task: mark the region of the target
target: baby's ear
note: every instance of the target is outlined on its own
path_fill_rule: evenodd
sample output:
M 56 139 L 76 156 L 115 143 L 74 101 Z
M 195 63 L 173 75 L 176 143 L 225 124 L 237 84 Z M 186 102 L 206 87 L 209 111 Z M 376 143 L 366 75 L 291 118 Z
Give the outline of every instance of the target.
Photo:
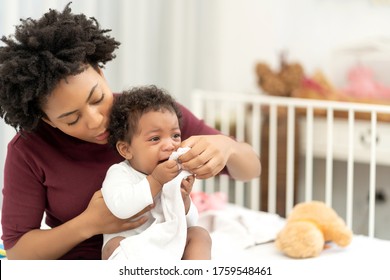
M 132 159 L 133 156 L 130 144 L 128 142 L 122 141 L 118 141 L 116 145 L 117 150 L 121 156 L 128 160 Z

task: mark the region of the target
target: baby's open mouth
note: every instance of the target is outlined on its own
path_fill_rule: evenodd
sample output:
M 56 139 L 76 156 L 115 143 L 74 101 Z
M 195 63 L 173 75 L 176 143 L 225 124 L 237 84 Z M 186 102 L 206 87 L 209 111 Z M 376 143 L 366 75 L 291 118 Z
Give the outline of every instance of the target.
M 158 164 L 160 164 L 168 160 L 168 158 L 158 161 Z

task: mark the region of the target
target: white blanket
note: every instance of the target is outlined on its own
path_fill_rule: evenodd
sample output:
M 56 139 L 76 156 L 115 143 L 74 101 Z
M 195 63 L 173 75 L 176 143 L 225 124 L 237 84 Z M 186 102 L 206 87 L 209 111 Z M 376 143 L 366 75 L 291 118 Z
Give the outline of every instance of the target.
M 230 258 L 238 253 L 257 245 L 267 243 L 274 240 L 278 231 L 283 227 L 285 220 L 277 215 L 258 211 L 254 211 L 246 208 L 231 204 L 228 204 L 223 210 L 211 210 L 200 213 L 198 224 L 209 231 L 213 242 L 212 251 L 212 259 Z

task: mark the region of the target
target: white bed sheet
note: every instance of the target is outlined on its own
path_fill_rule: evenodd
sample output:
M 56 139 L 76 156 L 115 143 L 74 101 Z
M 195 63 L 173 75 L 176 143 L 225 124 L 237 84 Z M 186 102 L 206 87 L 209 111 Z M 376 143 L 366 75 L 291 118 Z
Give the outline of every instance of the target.
M 213 242 L 213 259 L 245 259 L 292 260 L 278 251 L 273 242 L 280 229 L 284 226 L 285 220 L 277 215 L 259 211 L 255 211 L 235 205 L 229 204 L 225 209 L 216 211 L 209 211 L 200 213 L 199 224 L 204 227 L 210 232 Z M 363 258 L 371 261 L 390 252 L 390 240 L 384 240 L 376 238 L 371 238 L 361 235 L 354 235 L 351 244 L 344 248 L 340 247 L 333 243 L 330 243 L 328 248 L 323 251 L 319 257 L 309 259 L 299 260 L 310 262 L 316 259 L 339 259 L 350 258 L 354 259 Z
M 213 242 L 212 258 L 218 263 L 270 266 L 276 279 L 297 279 L 329 279 L 333 277 L 339 279 L 390 279 L 390 273 L 388 269 L 388 257 L 390 250 L 390 241 L 355 234 L 350 245 L 342 248 L 332 243 L 318 257 L 303 259 L 292 259 L 279 252 L 273 242 L 278 231 L 283 227 L 285 220 L 278 215 L 255 211 L 229 204 L 226 209 L 218 211 L 200 213 L 200 224 L 204 226 L 210 231 Z

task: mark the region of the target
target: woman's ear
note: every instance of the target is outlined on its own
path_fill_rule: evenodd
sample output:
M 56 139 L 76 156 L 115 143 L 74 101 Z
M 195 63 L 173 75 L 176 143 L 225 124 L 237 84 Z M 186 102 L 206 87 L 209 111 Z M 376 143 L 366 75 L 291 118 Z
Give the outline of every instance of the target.
M 132 159 L 133 155 L 132 156 L 131 148 L 129 143 L 124 141 L 118 141 L 118 144 L 117 142 L 116 147 L 120 155 L 124 158 L 128 160 Z
M 98 66 L 97 69 L 97 71 L 101 77 L 102 76 L 105 80 L 105 76 L 102 68 Z

